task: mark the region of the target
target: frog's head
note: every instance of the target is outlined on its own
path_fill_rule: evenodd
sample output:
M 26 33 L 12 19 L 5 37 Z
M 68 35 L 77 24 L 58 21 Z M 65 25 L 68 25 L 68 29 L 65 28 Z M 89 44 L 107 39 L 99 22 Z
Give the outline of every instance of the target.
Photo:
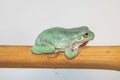
M 84 26 L 77 29 L 79 30 L 77 33 L 75 41 L 76 42 L 84 43 L 89 41 L 93 39 L 94 37 L 94 33 L 91 31 L 90 31 L 88 27 Z

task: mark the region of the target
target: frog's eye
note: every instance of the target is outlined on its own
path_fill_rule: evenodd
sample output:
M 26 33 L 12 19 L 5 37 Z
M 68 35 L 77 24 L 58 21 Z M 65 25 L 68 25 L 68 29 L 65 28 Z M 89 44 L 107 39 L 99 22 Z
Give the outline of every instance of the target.
M 86 38 L 88 37 L 88 33 L 87 32 L 83 34 L 83 37 Z

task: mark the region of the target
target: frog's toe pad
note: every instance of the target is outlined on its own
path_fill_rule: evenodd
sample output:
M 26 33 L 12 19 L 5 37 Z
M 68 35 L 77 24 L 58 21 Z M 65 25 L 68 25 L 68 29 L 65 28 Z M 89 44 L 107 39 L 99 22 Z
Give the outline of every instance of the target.
M 72 59 L 75 57 L 74 53 L 70 50 L 69 49 L 65 51 L 65 54 L 67 58 Z
M 35 54 L 42 54 L 38 51 L 40 50 L 35 46 L 33 47 L 32 48 L 32 53 Z

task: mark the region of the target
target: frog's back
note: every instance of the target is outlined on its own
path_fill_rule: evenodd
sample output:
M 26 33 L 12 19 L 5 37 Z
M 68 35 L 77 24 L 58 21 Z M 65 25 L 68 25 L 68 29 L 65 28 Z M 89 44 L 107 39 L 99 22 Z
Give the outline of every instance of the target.
M 58 36 L 64 34 L 67 30 L 64 28 L 56 27 L 52 27 L 54 28 L 50 28 L 45 30 L 41 33 L 40 33 L 38 37 L 39 39 L 48 38 L 50 36 L 54 36 L 52 35 L 56 36 L 54 35 Z
M 68 39 L 69 34 L 68 29 L 57 27 L 53 27 L 55 28 L 51 28 L 46 30 L 39 34 L 38 38 L 36 40 L 36 44 L 38 44 L 39 46 L 40 42 L 40 41 L 44 41 L 48 42 L 52 44 L 57 48 L 60 48 L 66 46 L 68 43 L 69 45 L 69 37 Z

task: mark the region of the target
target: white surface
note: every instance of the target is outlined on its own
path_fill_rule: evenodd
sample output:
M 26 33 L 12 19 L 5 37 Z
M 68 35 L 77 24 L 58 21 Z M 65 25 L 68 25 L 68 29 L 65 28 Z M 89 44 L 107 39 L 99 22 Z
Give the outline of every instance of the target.
M 90 45 L 120 45 L 120 0 L 0 0 L 0 45 L 34 45 L 34 41 L 37 35 L 42 31 L 47 28 L 57 26 L 70 28 L 68 27 L 76 27 L 84 25 L 89 26 L 89 27 L 95 34 L 95 39 L 87 44 Z M 115 80 L 119 80 L 120 78 L 120 72 L 115 71 L 103 70 L 85 70 L 79 69 L 71 70 L 67 70 L 61 69 L 63 70 L 55 69 L 2 69 L 1 67 L 0 72 L 0 80 L 10 80 L 8 79 L 15 80 L 28 80 L 26 79 L 32 80 L 36 79 L 49 80 L 54 79 L 58 80 L 65 79 L 74 80 L 72 79 L 78 80 L 82 79 L 87 80 Z

